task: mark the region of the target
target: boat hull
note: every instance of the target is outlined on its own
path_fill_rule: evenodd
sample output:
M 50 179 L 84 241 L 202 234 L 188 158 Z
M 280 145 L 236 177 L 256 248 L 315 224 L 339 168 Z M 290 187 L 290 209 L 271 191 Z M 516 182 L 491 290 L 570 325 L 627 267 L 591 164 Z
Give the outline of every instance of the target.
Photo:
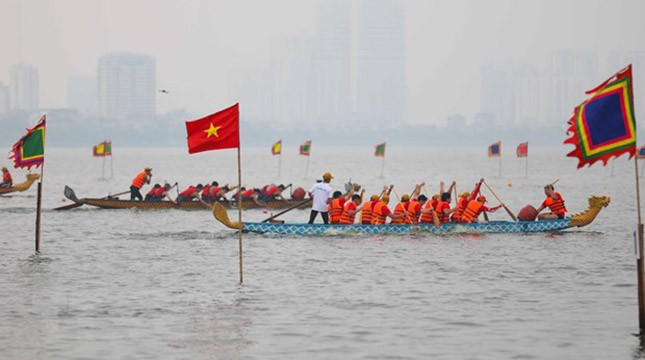
M 269 234 L 296 235 L 373 234 L 406 234 L 416 232 L 438 234 L 463 233 L 524 233 L 547 232 L 557 232 L 571 227 L 570 218 L 547 221 L 520 221 L 516 222 L 504 221 L 493 221 L 486 223 L 473 223 L 469 224 L 457 223 L 451 223 L 443 224 L 437 227 L 432 224 L 406 225 L 394 225 L 390 224 L 380 225 L 333 225 L 300 223 L 292 224 L 244 222 L 243 228 L 245 232 Z

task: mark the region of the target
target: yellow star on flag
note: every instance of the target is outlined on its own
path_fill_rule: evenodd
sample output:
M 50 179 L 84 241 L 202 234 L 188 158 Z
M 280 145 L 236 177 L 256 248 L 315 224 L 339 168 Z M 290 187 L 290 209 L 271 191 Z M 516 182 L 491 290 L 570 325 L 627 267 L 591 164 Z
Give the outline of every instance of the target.
M 220 126 L 215 127 L 211 122 L 210 125 L 209 129 L 205 130 L 202 131 L 206 133 L 207 133 L 207 138 L 210 138 L 213 134 L 215 137 L 219 137 L 219 136 L 217 132 L 222 127 Z

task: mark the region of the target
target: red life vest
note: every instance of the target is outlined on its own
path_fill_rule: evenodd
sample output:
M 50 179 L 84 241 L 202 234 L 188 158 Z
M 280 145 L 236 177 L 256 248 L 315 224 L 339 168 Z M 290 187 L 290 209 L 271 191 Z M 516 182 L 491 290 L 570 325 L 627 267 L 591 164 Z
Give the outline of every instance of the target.
M 202 199 L 208 198 L 209 196 L 209 190 L 211 186 L 212 185 L 205 185 L 202 190 L 201 195 Z
M 375 204 L 372 211 L 371 224 L 374 225 L 380 225 L 385 224 L 387 216 L 384 211 L 384 209 L 387 209 L 387 205 L 380 201 L 379 202 Z
M 475 200 L 471 200 L 467 205 L 464 211 L 461 216 L 461 222 L 466 223 L 470 223 L 480 215 L 483 211 L 483 206 L 484 204 L 479 202 Z
M 340 221 L 340 224 L 353 224 L 356 216 L 356 213 L 350 216 L 349 213 L 350 210 L 355 210 L 356 208 L 356 204 L 352 201 L 347 201 L 344 206 Z
M 372 211 L 375 204 L 379 200 L 371 200 L 364 203 L 361 212 L 361 216 L 360 218 L 361 224 L 371 224 L 371 220 L 373 211 Z
M 158 198 L 162 198 L 164 195 L 164 194 L 166 191 L 164 187 L 160 187 L 155 191 L 154 196 Z
M 544 202 L 545 206 L 549 207 L 549 208 L 553 214 L 560 214 L 564 215 L 567 211 L 564 204 L 564 200 L 562 196 L 558 193 L 556 192 L 555 194 L 558 198 L 558 200 L 555 200 L 550 197 L 547 196 L 547 197 Z
M 272 197 L 278 190 L 278 188 L 274 185 L 270 185 L 266 190 L 266 196 L 268 197 Z
M 211 186 L 209 189 L 209 198 L 212 202 L 213 201 L 217 200 L 219 196 L 217 195 L 218 193 L 222 188 L 217 186 Z
M 254 193 L 253 189 L 248 189 L 242 193 L 242 198 L 251 198 Z
M 9 172 L 5 172 L 3 175 L 3 183 L 8 184 L 12 184 L 12 177 L 10 173 Z
M 331 204 L 330 215 L 330 223 L 333 224 L 339 224 L 343 211 L 343 204 L 344 206 L 345 199 L 341 197 L 342 198 L 337 198 L 332 200 Z
M 138 173 L 133 180 L 131 186 L 133 186 L 139 189 L 146 183 L 147 175 L 148 174 L 144 171 L 143 171 L 139 173 Z
M 155 196 L 156 191 L 160 188 L 158 187 L 156 188 L 154 187 L 149 190 L 150 191 L 146 194 L 146 198 L 147 197 L 151 196 L 149 197 Z
M 197 190 L 194 186 L 191 185 L 185 190 L 179 194 L 179 196 L 189 200 L 192 199 L 192 194 L 198 191 Z
M 396 206 L 394 210 L 394 215 L 402 215 L 402 217 L 396 218 L 392 218 L 391 223 L 394 224 L 402 224 L 405 222 L 410 223 L 407 219 L 406 213 L 407 213 L 405 208 L 408 203 L 409 202 L 399 202 Z

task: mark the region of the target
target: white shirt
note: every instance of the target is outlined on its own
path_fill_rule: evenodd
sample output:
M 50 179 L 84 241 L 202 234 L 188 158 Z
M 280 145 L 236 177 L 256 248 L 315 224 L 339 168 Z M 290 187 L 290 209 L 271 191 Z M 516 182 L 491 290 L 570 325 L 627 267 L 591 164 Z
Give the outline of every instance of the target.
M 327 212 L 327 200 L 332 197 L 332 189 L 329 184 L 324 182 L 314 184 L 309 191 L 312 194 L 313 200 L 312 210 L 323 212 Z

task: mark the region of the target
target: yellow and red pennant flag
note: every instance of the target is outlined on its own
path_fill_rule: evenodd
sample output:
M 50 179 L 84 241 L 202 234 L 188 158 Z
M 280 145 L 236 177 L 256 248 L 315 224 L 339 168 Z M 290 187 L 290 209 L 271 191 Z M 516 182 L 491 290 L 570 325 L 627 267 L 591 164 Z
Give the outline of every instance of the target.
M 500 157 L 501 155 L 501 141 L 499 141 L 492 144 L 488 147 L 488 156 L 491 157 Z
M 302 145 L 300 145 L 299 151 L 300 155 L 306 156 L 310 156 L 311 146 L 312 143 L 311 140 L 307 140 L 309 141 L 305 141 Z
M 528 142 L 524 142 L 519 144 L 516 151 L 517 157 L 527 157 L 528 155 Z
M 187 142 L 189 154 L 212 150 L 234 148 L 239 148 L 240 143 L 239 136 L 239 103 L 235 105 L 200 119 L 186 122 L 187 138 Z
M 93 156 L 98 157 L 112 156 L 111 149 L 111 141 L 106 140 L 96 145 L 94 145 L 93 150 Z
M 273 156 L 274 155 L 278 155 L 281 154 L 282 144 L 282 140 L 280 140 L 273 144 L 271 151 Z
M 27 130 L 27 134 L 25 135 L 13 145 L 10 158 L 14 158 L 14 168 L 27 168 L 29 169 L 33 166 L 39 167 L 44 164 L 44 154 L 46 134 L 46 115 L 43 115 L 37 124 L 32 128 Z
M 385 142 L 383 143 L 382 143 L 375 145 L 375 151 L 374 155 L 377 157 L 383 157 L 385 156 L 386 142 Z
M 564 144 L 573 144 L 576 148 L 567 155 L 578 158 L 578 168 L 601 160 L 605 166 L 611 157 L 617 157 L 627 152 L 630 158 L 636 154 L 636 128 L 633 105 L 633 94 L 631 64 L 594 89 L 586 92 L 592 96 L 575 108 L 573 116 L 568 122 L 570 126 L 566 132 L 572 136 L 564 141 Z

